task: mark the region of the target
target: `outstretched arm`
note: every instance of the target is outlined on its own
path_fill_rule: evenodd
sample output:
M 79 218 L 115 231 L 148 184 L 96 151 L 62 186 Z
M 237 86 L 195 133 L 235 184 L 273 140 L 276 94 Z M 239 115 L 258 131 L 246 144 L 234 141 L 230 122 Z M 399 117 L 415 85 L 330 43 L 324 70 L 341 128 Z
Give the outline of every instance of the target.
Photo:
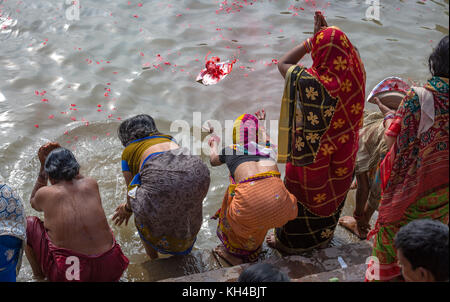
M 130 218 L 133 213 L 131 208 L 130 201 L 130 197 L 127 193 L 126 198 L 127 198 L 126 202 L 119 205 L 116 209 L 114 215 L 112 219 L 114 222 L 114 224 L 120 226 L 124 221 L 126 226 L 127 225 Z M 127 189 L 131 182 L 133 177 L 131 172 L 129 171 L 123 171 L 123 174 Z

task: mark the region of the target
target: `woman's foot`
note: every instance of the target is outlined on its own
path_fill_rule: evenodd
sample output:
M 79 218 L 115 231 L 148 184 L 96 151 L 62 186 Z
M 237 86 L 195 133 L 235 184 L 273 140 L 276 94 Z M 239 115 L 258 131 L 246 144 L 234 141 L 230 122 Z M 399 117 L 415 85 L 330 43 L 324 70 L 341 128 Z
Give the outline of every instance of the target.
M 222 244 L 220 245 L 219 245 L 213 250 L 216 255 L 220 257 L 232 266 L 243 264 L 244 262 L 243 260 L 230 254 Z
M 352 183 L 350 187 L 350 191 L 351 190 L 357 189 L 357 181 L 355 178 L 354 181 Z
M 266 241 L 267 245 L 273 249 L 280 250 L 282 250 L 281 249 L 278 242 L 275 237 L 274 233 L 270 233 L 266 238 Z
M 339 219 L 339 224 L 348 230 L 352 233 L 356 235 L 359 239 L 363 240 L 367 238 L 368 233 L 370 229 L 370 225 L 358 223 L 358 222 L 354 217 L 350 216 L 344 216 Z

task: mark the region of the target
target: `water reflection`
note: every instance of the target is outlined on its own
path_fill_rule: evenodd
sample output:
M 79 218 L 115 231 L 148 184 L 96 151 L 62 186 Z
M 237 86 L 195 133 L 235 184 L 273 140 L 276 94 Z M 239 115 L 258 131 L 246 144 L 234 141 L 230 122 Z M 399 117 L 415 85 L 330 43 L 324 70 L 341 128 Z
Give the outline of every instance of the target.
M 73 151 L 82 164 L 82 172 L 98 180 L 106 213 L 110 222 L 115 207 L 125 199 L 125 190 L 119 164 L 122 148 L 116 136 L 116 129 L 120 120 L 139 113 L 148 113 L 155 117 L 164 129 L 169 129 L 171 120 L 185 120 L 192 126 L 192 112 L 201 112 L 203 121 L 210 119 L 222 121 L 234 118 L 245 112 L 252 113 L 264 106 L 269 118 L 276 119 L 279 113 L 283 82 L 273 61 L 312 34 L 314 8 L 302 1 L 257 1 L 254 5 L 245 7 L 239 12 L 228 13 L 218 10 L 220 3 L 208 0 L 169 1 L 142 1 L 142 8 L 133 1 L 105 1 L 84 0 L 79 22 L 65 20 L 63 1 L 40 1 L 36 0 L 0 1 L 0 152 L 0 175 L 19 192 L 27 206 L 27 214 L 36 215 L 27 203 L 37 174 L 38 162 L 35 155 L 39 146 L 50 140 L 56 140 Z M 352 0 L 337 0 L 324 10 L 329 24 L 341 27 L 360 51 L 367 73 L 367 91 L 384 78 L 392 75 L 423 82 L 429 75 L 426 56 L 443 34 L 448 34 L 448 0 L 414 1 L 382 1 L 381 22 L 365 20 L 366 1 Z M 210 190 L 204 202 L 204 218 L 194 252 L 215 247 L 219 243 L 215 234 L 216 222 L 209 219 L 219 207 L 228 182 L 226 167 L 211 168 L 212 177 Z M 132 264 L 124 276 L 123 280 L 150 280 L 147 260 L 132 221 L 127 227 L 112 228 Z M 195 82 L 196 75 L 204 65 L 204 59 L 209 51 L 223 60 L 235 58 L 239 60 L 230 76 L 218 85 L 206 87 Z M 197 254 L 186 262 L 186 272 L 195 270 L 209 262 Z M 333 244 L 337 245 L 356 239 L 338 227 Z M 31 271 L 26 259 L 18 280 L 31 281 Z M 351 214 L 353 203 L 351 194 L 343 214 Z M 301 63 L 308 66 L 313 62 L 307 56 Z M 291 4 L 305 9 L 293 12 Z M 44 96 L 34 94 L 44 90 L 49 92 Z M 374 104 L 367 104 L 366 109 L 375 110 Z M 264 247 L 269 256 L 274 252 Z

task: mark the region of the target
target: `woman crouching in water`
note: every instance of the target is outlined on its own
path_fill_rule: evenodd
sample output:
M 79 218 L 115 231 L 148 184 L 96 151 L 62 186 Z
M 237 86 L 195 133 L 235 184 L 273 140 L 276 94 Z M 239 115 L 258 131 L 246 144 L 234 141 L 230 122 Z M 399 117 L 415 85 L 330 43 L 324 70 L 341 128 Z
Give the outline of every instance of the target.
M 265 112 L 256 112 L 257 117 L 249 114 L 243 114 L 235 121 L 233 131 L 233 145 L 226 147 L 219 153 L 217 149 L 220 139 L 216 136 L 212 136 L 209 141 L 210 149 L 210 160 L 212 167 L 226 164 L 230 172 L 230 184 L 225 194 L 221 208 L 212 219 L 219 219 L 217 234 L 222 243 L 213 251 L 231 265 L 236 265 L 246 262 L 253 262 L 257 260 L 265 237 L 269 229 L 282 226 L 297 216 L 297 200 L 295 196 L 289 193 L 280 177 L 276 162 L 276 154 L 263 127 L 258 125 L 258 119 L 265 119 Z M 266 143 L 265 147 L 258 145 L 258 133 L 261 133 Z
M 122 122 L 118 130 L 118 136 L 125 148 L 122 154 L 122 169 L 128 190 L 127 202 L 118 206 L 113 219 L 116 225 L 127 224 L 133 212 L 135 216 L 135 224 L 148 256 L 152 259 L 158 258 L 158 253 L 174 255 L 185 255 L 191 252 L 202 223 L 202 203 L 208 191 L 210 182 L 210 175 L 209 170 L 199 157 L 188 154 L 175 141 L 170 135 L 161 134 L 158 130 L 152 117 L 142 114 L 128 119 Z

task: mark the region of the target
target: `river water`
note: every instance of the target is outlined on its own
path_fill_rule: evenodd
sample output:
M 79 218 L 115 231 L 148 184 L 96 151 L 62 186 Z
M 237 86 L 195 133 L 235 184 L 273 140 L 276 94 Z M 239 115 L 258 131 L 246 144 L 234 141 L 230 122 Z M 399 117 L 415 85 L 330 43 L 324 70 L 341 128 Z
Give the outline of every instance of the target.
M 213 119 L 223 124 L 245 112 L 252 113 L 264 106 L 270 120 L 278 119 L 283 82 L 275 63 L 283 54 L 312 34 L 314 10 L 322 9 L 330 25 L 337 25 L 346 32 L 354 45 L 358 47 L 366 67 L 368 91 L 383 78 L 393 75 L 423 83 L 429 75 L 427 59 L 434 45 L 448 32 L 449 0 L 381 0 L 379 20 L 368 20 L 365 15 L 369 5 L 363 0 L 313 1 L 276 1 L 150 0 L 114 0 L 106 1 L 80 0 L 74 5 L 64 0 L 0 0 L 0 179 L 15 188 L 23 198 L 27 214 L 43 216 L 31 209 L 28 202 L 39 168 L 36 152 L 39 146 L 49 141 L 57 141 L 74 152 L 82 167 L 81 172 L 98 180 L 105 211 L 110 223 L 115 207 L 125 200 L 125 187 L 120 168 L 121 145 L 115 133 L 121 120 L 144 112 L 155 118 L 161 131 L 168 133 L 172 120 L 185 120 L 193 132 L 206 120 Z M 195 250 L 210 249 L 220 243 L 215 235 L 216 222 L 209 219 L 220 206 L 228 182 L 226 167 L 211 168 L 211 186 L 204 203 L 204 221 L 195 246 Z M 217 85 L 206 87 L 194 81 L 208 54 L 226 60 L 238 59 L 232 73 Z M 132 265 L 148 261 L 133 224 L 111 228 Z M 33 281 L 29 262 L 25 258 L 18 280 Z M 123 280 L 144 281 L 142 270 L 135 269 L 124 274 Z M 352 239 L 338 228 L 334 244 Z M 193 112 L 200 114 L 201 123 L 194 123 Z M 306 56 L 301 63 L 309 65 L 312 61 Z M 369 103 L 365 109 L 375 110 Z

